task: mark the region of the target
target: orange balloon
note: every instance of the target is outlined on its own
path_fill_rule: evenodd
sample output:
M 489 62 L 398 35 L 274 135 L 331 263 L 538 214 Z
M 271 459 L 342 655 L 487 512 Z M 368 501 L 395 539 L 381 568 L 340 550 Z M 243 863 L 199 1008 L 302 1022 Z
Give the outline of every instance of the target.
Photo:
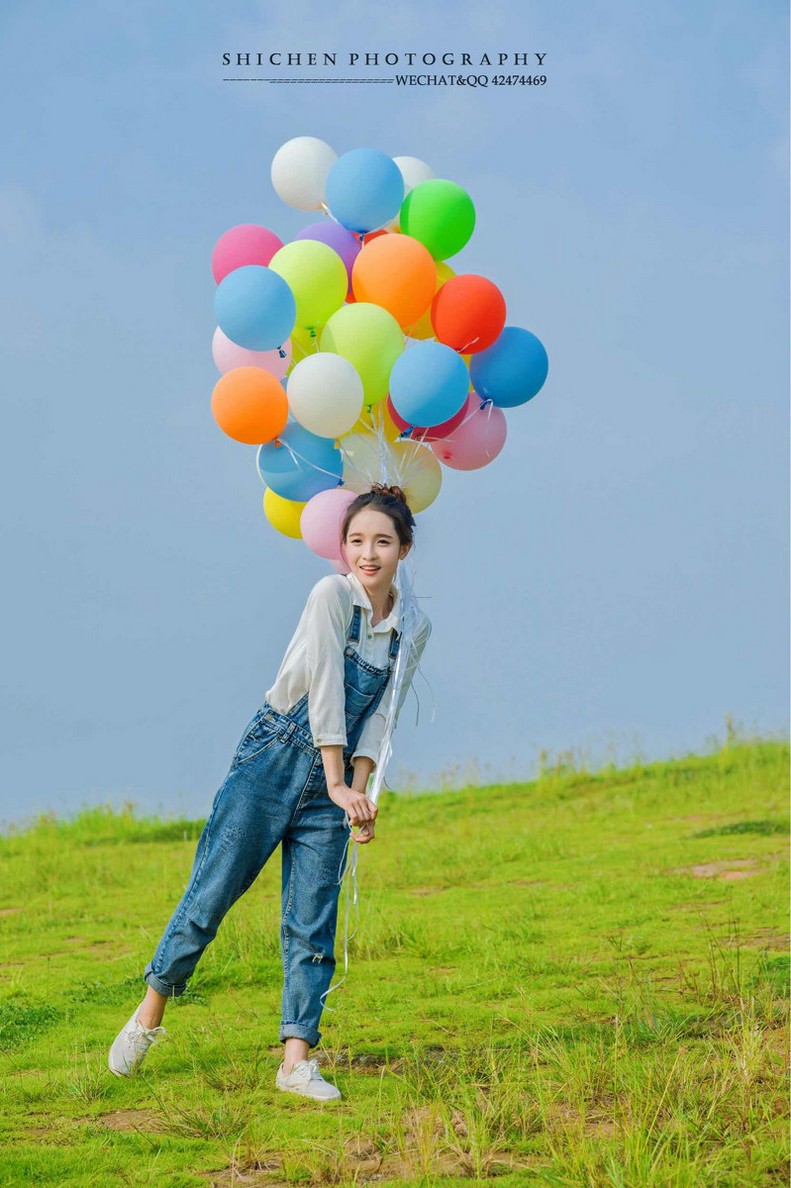
M 444 284 L 434 298 L 431 309 L 431 320 L 437 340 L 461 353 L 475 354 L 492 345 L 505 327 L 506 305 L 500 290 L 494 283 L 483 277 L 469 274 L 454 277 Z
M 364 245 L 354 262 L 352 273 L 352 289 L 357 301 L 377 304 L 387 310 L 405 330 L 415 324 L 429 306 L 436 290 L 436 271 L 433 259 L 427 249 L 415 239 L 406 235 L 386 234 L 377 237 Z
M 228 436 L 242 443 L 259 445 L 271 441 L 284 430 L 288 417 L 288 403 L 285 391 L 274 375 L 258 367 L 245 366 L 230 370 L 220 379 L 213 389 L 211 401 L 212 412 L 218 425 Z
M 410 337 L 417 338 L 422 340 L 434 338 L 434 330 L 431 320 L 431 309 L 429 308 L 409 331 Z M 440 289 L 445 282 L 456 275 L 453 269 L 444 261 L 435 261 L 436 275 L 436 292 Z

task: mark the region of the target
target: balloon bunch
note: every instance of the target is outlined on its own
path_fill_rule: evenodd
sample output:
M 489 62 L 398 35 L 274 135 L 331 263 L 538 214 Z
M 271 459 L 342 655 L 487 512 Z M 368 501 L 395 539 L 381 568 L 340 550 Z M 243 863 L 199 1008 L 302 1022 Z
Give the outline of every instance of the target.
M 497 285 L 480 275 L 456 274 L 446 262 L 470 241 L 477 217 L 471 197 L 455 182 L 436 178 L 426 163 L 361 147 L 338 157 L 327 143 L 312 137 L 296 137 L 277 150 L 270 169 L 274 190 L 290 207 L 324 214 L 285 244 L 269 229 L 251 223 L 233 227 L 220 237 L 211 256 L 216 289 L 213 356 L 221 376 L 212 393 L 212 412 L 221 430 L 237 441 L 258 446 L 257 469 L 266 487 L 263 501 L 266 518 L 283 535 L 303 540 L 316 554 L 342 566 L 339 527 L 348 504 L 375 481 L 401 485 L 416 515 L 435 501 L 442 483 L 442 467 L 473 471 L 498 456 L 506 440 L 505 409 L 526 403 L 541 389 L 548 372 L 547 354 L 540 340 L 526 329 L 506 325 L 506 303 Z

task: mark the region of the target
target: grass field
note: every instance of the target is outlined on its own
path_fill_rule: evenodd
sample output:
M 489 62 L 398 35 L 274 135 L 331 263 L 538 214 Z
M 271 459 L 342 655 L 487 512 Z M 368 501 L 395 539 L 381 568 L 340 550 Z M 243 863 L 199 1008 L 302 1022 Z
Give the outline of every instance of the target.
M 360 915 L 348 979 L 329 999 L 318 1056 L 324 1073 L 342 1089 L 343 1101 L 321 1105 L 276 1091 L 273 1080 L 280 1057 L 279 855 L 229 915 L 184 996 L 169 1007 L 166 1036 L 135 1079 L 113 1078 L 106 1069 L 107 1048 L 142 996 L 141 973 L 186 882 L 202 821 L 140 819 L 130 810 L 90 810 L 70 820 L 40 819 L 25 831 L 0 838 L 0 1183 L 88 1185 L 453 1184 L 497 1179 L 500 1185 L 727 1186 L 788 1183 L 788 747 L 784 742 L 730 740 L 710 754 L 589 774 L 558 762 L 533 783 L 383 797 L 376 842 L 360 850 Z

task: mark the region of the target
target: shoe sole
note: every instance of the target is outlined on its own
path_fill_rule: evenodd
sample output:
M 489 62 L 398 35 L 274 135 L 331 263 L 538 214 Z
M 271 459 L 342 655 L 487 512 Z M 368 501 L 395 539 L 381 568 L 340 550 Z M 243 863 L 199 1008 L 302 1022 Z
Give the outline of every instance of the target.
M 111 1061 L 111 1057 L 108 1058 L 107 1066 L 110 1072 L 115 1076 L 128 1078 L 134 1075 L 137 1070 L 133 1069 L 128 1071 L 124 1071 L 114 1067 Z
M 316 1095 L 305 1093 L 298 1089 L 285 1086 L 276 1083 L 276 1088 L 281 1091 L 291 1093 L 313 1101 L 325 1102 L 329 1102 L 342 1100 L 342 1096 L 340 1093 L 336 1096 L 328 1097 L 320 1097 Z

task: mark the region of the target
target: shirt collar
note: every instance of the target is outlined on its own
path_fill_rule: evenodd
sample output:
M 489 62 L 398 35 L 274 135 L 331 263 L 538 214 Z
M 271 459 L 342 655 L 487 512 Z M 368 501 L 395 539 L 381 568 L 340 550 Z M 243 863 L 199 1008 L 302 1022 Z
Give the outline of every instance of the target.
M 373 610 L 369 597 L 362 584 L 355 574 L 349 572 L 346 576 L 352 591 L 353 602 L 373 614 Z M 390 628 L 398 628 L 400 617 L 400 594 L 395 584 L 391 584 L 390 590 L 394 598 L 393 608 L 388 616 L 375 625 L 375 629 L 382 628 L 386 625 Z

